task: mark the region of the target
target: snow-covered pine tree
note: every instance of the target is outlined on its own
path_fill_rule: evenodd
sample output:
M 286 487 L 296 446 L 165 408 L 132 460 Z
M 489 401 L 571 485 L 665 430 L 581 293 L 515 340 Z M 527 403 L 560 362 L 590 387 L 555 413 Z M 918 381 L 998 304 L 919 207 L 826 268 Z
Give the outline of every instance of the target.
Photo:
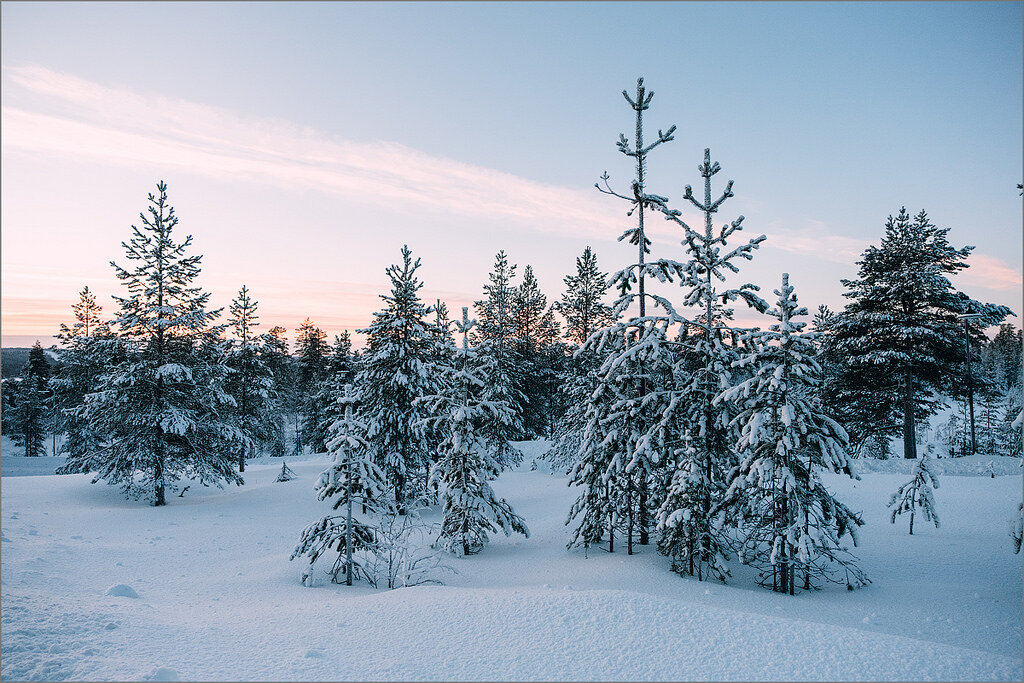
M 940 521 L 935 509 L 933 490 L 939 488 L 939 481 L 931 469 L 931 460 L 928 449 L 914 464 L 912 471 L 912 479 L 900 486 L 898 490 L 893 494 L 887 506 L 893 508 L 891 516 L 891 523 L 895 523 L 897 516 L 909 511 L 909 533 L 913 536 L 914 520 L 916 508 L 920 507 L 925 519 L 934 523 L 937 529 L 940 525 Z
M 521 454 L 507 442 L 523 438 L 522 408 L 526 400 L 521 388 L 523 380 L 520 367 L 520 358 L 514 343 L 514 310 L 515 288 L 511 283 L 515 274 L 516 264 L 509 265 L 507 256 L 503 250 L 497 253 L 493 269 L 489 276 L 489 284 L 484 286 L 484 299 L 475 302 L 474 306 L 479 322 L 475 329 L 478 352 L 492 360 L 491 374 L 485 397 L 488 401 L 507 404 L 512 412 L 486 424 L 483 433 L 496 452 L 496 460 L 499 467 L 504 469 L 518 465 L 521 461 Z
M 182 477 L 196 478 L 203 485 L 243 484 L 234 467 L 240 443 L 249 438 L 226 417 L 234 401 L 223 389 L 227 369 L 213 342 L 222 328 L 209 327 L 221 310 L 207 311 L 209 295 L 193 283 L 200 272 L 201 255 L 187 255 L 192 237 L 176 243 L 171 232 L 179 221 L 167 201 L 166 184 L 160 181 L 155 195 L 150 193 L 148 212 L 140 214 L 142 227 L 132 226 L 132 240 L 123 244 L 128 260 L 136 264 L 130 271 L 111 262 L 119 279 L 128 288 L 129 297 L 115 297 L 120 306 L 119 316 L 113 323 L 126 350 L 124 359 L 111 366 L 101 378 L 97 391 L 88 396 L 83 414 L 91 429 L 107 438 L 103 447 L 81 458 L 69 460 L 61 472 L 95 472 L 94 482 L 101 480 L 120 485 L 129 496 L 149 495 L 153 505 L 164 505 L 166 487 Z
M 324 397 L 320 392 L 327 374 L 329 347 L 326 342 L 327 335 L 307 317 L 296 331 L 296 354 L 298 362 L 298 387 L 302 416 L 302 436 L 301 443 L 315 453 L 325 451 L 327 434 L 329 425 Z
M 602 361 L 592 350 L 581 348 L 592 334 L 611 325 L 614 321 L 610 306 L 603 302 L 608 288 L 608 274 L 600 272 L 594 251 L 588 245 L 580 257 L 576 258 L 576 274 L 567 275 L 563 280 L 567 287 L 556 307 L 566 321 L 565 338 L 569 339 L 572 354 L 565 364 L 560 383 L 561 398 L 566 409 L 557 422 L 552 436 L 554 443 L 544 457 L 557 469 L 567 471 L 573 466 L 582 440 L 586 406 L 596 387 L 596 373 Z
M 355 578 L 364 578 L 375 584 L 376 579 L 354 552 L 364 550 L 375 553 L 375 526 L 356 517 L 353 512 L 354 504 L 359 503 L 364 513 L 379 514 L 391 506 L 383 473 L 372 458 L 372 449 L 363 435 L 367 432 L 367 425 L 358 419 L 352 408 L 357 399 L 350 383 L 344 389 L 339 402 L 345 407 L 342 417 L 331 425 L 329 431 L 328 448 L 333 458 L 331 466 L 321 474 L 314 487 L 319 501 L 335 498 L 332 507 L 334 511 L 344 506 L 344 513 L 339 515 L 327 515 L 306 527 L 290 559 L 302 556 L 309 556 L 309 566 L 302 572 L 302 584 L 313 585 L 312 567 L 324 553 L 332 549 L 339 554 L 328 573 L 333 583 L 340 583 L 339 575 L 343 575 L 345 584 L 351 586 Z
M 266 333 L 260 335 L 261 345 L 260 354 L 273 379 L 273 391 L 277 404 L 277 410 L 269 417 L 274 425 L 275 433 L 269 445 L 271 455 L 275 457 L 285 456 L 287 442 L 286 433 L 286 414 L 294 412 L 297 394 L 293 358 L 288 354 L 287 329 L 280 326 L 274 326 Z M 296 454 L 299 450 L 297 441 Z
M 607 273 L 601 273 L 597 263 L 597 258 L 591 247 L 587 246 L 581 256 L 576 258 L 576 273 L 568 275 L 563 279 L 566 288 L 556 308 L 566 321 L 565 337 L 579 349 L 593 333 L 611 325 L 614 321 L 611 307 L 603 301 L 609 287 Z
M 1020 417 L 1024 408 L 1024 389 L 1021 378 L 1019 376 L 1016 383 L 1007 390 L 1004 398 L 1002 420 L 998 427 L 998 444 L 997 449 L 999 455 L 1018 457 L 1022 457 L 1022 431 L 1020 421 Z
M 66 435 L 59 452 L 72 459 L 78 459 L 100 447 L 102 436 L 92 431 L 82 415 L 86 395 L 96 389 L 102 372 L 107 363 L 105 351 L 111 348 L 109 326 L 99 318 L 103 307 L 97 304 L 95 297 L 86 285 L 81 291 L 79 302 L 72 307 L 75 321 L 70 328 L 63 322 L 57 337 L 60 343 L 59 362 L 51 382 L 59 420 L 58 429 Z
M 468 336 L 476 321 L 468 319 L 468 307 L 463 307 L 462 322 L 456 323 L 458 332 L 462 334 L 462 347 L 456 354 L 454 365 L 447 369 L 443 392 L 422 399 L 432 417 L 427 421 L 436 422 L 446 437 L 441 446 L 440 458 L 430 477 L 440 485 L 443 508 L 442 526 L 438 542 L 445 550 L 462 556 L 479 552 L 488 541 L 488 533 L 503 531 L 507 537 L 514 532 L 529 536 L 528 528 L 507 502 L 497 497 L 487 480 L 496 467 L 480 429 L 486 424 L 494 422 L 494 414 L 512 412 L 508 404 L 487 400 L 485 396 L 489 378 L 480 374 L 476 351 L 469 347 Z
M 295 472 L 287 465 L 287 461 L 282 461 L 282 468 L 275 480 L 275 482 L 280 483 L 290 481 L 296 478 Z
M 666 133 L 659 130 L 657 140 L 646 146 L 644 142 L 643 112 L 648 109 L 654 93 L 646 90 L 640 77 L 634 99 L 625 90 L 621 93 L 635 113 L 636 137 L 633 148 L 623 133 L 616 144 L 620 152 L 636 161 L 631 197 L 612 191 L 606 171 L 597 190 L 629 202 L 628 216 L 636 215 L 637 224 L 620 235 L 619 241 L 626 239 L 638 249 L 637 261 L 614 275 L 611 282 L 621 293 L 611 312 L 616 320 L 636 303 L 640 314 L 618 322 L 589 338 L 584 348 L 606 358 L 597 374 L 597 385 L 586 408 L 585 428 L 577 461 L 571 474 L 572 482 L 584 488 L 571 510 L 567 523 L 580 519 L 569 545 L 597 543 L 606 527 L 609 532 L 609 550 L 613 550 L 615 525 L 624 523 L 628 553 L 632 555 L 634 535 L 638 532 L 641 545 L 649 542 L 650 511 L 660 502 L 659 494 L 651 501 L 651 486 L 669 448 L 666 429 L 657 427 L 664 406 L 661 402 L 674 360 L 666 335 L 670 326 L 681 321 L 668 301 L 645 290 L 645 282 L 650 276 L 663 281 L 672 277 L 673 266 L 661 261 L 647 263 L 651 242 L 645 234 L 644 212 L 661 207 L 667 199 L 646 193 L 646 159 L 652 149 L 673 139 L 674 125 Z M 647 313 L 648 299 L 665 311 L 662 315 Z
M 15 417 L 18 424 L 18 431 L 13 435 L 15 443 L 22 446 L 26 457 L 46 456 L 46 421 L 53 395 L 50 386 L 51 368 L 40 342 L 37 339 L 29 351 L 28 362 L 22 372 L 15 411 Z
M 537 438 L 546 432 L 548 409 L 546 393 L 549 378 L 545 372 L 546 366 L 544 353 L 553 341 L 551 337 L 553 317 L 547 306 L 547 297 L 540 290 L 538 281 L 531 266 L 527 265 L 524 270 L 522 279 L 518 287 L 514 288 L 512 298 L 512 334 L 513 344 L 519 356 L 519 372 L 524 400 L 520 408 L 525 434 L 529 438 Z
M 446 304 L 438 298 L 433 308 L 434 322 L 431 331 L 431 349 L 429 357 L 429 372 L 435 380 L 435 390 L 439 391 L 445 379 L 449 375 L 454 362 L 455 350 L 451 329 L 454 322 L 450 320 Z M 427 447 L 428 462 L 424 472 L 429 480 L 429 473 L 439 460 L 443 443 L 447 437 L 442 424 L 437 421 L 425 420 L 423 424 L 423 432 Z M 426 485 L 426 504 L 437 504 L 439 489 L 435 481 L 433 485 Z
M 663 533 L 658 549 L 676 559 L 676 569 L 702 580 L 709 575 L 723 580 L 729 574 L 724 564 L 728 552 L 722 521 L 714 511 L 726 489 L 726 473 L 737 464 L 733 419 L 736 409 L 729 403 L 714 403 L 719 393 L 729 389 L 734 381 L 731 365 L 739 356 L 738 340 L 744 331 L 730 323 L 734 314 L 729 302 L 738 300 L 763 313 L 769 306 L 757 294 L 758 288 L 750 283 L 718 291 L 716 282 L 725 282 L 727 273 L 739 272 L 734 260 L 749 259 L 765 238 L 764 234 L 728 249 L 728 243 L 742 227 L 743 215 L 716 230 L 712 221 L 723 203 L 733 195 L 731 179 L 718 199 L 712 199 L 712 177 L 722 170 L 718 162 L 711 163 L 710 150 L 705 148 L 704 162 L 697 167 L 704 180 L 704 201 L 697 200 L 688 184 L 683 197 L 704 215 L 703 231 L 694 230 L 681 219 L 681 212 L 662 202 L 659 207 L 667 219 L 684 229 L 683 243 L 689 260 L 684 263 L 661 261 L 663 269 L 680 277 L 680 286 L 685 290 L 682 305 L 699 311 L 694 318 L 686 321 L 679 336 L 684 350 L 672 373 L 677 386 L 667 391 L 667 406 L 660 415 L 659 425 L 678 425 L 676 431 L 691 430 L 693 455 L 680 461 L 658 513 L 658 527 Z
M 811 587 L 813 578 L 833 579 L 833 564 L 844 570 L 844 582 L 852 574 L 857 584 L 865 580 L 839 543 L 847 533 L 856 546 L 856 528 L 864 521 L 832 496 L 818 474 L 823 470 L 852 474 L 847 457 L 847 437 L 841 425 L 824 413 L 817 392 L 822 371 L 817 359 L 816 333 L 803 333 L 806 322 L 795 319 L 808 313 L 798 302 L 787 272 L 783 274 L 776 305 L 767 314 L 777 319 L 768 330 L 748 333 L 755 341 L 733 367 L 748 368 L 754 375 L 718 395 L 714 403 L 733 402 L 740 408 L 732 422 L 742 430 L 736 448 L 743 460 L 729 475 L 729 487 L 720 506 L 738 508 L 744 542 L 743 561 L 762 569 L 761 583 L 793 595 L 800 572 L 805 590 Z
M 947 277 L 968 268 L 967 259 L 974 247 L 952 248 L 947 239 L 949 228 L 937 228 L 922 210 L 913 220 L 903 207 L 895 218 L 890 215 L 879 247 L 870 246 L 862 256 L 857 280 L 842 280 L 850 303 L 834 318 L 829 343 L 842 364 L 839 399 L 850 406 L 836 415 L 849 431 L 894 435 L 902 430 L 905 458 L 916 458 L 915 423 L 933 415 L 944 404 L 939 393 L 958 383 L 965 356 L 959 313 L 981 313 L 975 333 L 980 336 L 984 327 L 997 324 L 1012 313 L 1008 307 L 977 302 L 955 289 Z
M 408 246 L 402 246 L 402 264 L 389 266 L 386 272 L 392 283 L 391 293 L 379 296 L 385 303 L 383 310 L 376 312 L 371 326 L 357 331 L 367 335 L 367 346 L 355 383 L 359 391 L 360 417 L 368 424 L 366 434 L 375 462 L 380 466 L 392 488 L 399 513 L 404 515 L 407 502 L 423 495 L 428 445 L 421 426 L 423 416 L 416 399 L 435 393 L 435 384 L 429 373 L 432 331 L 427 319 L 431 309 L 422 304 L 418 292 L 423 285 L 416 275 L 421 260 L 414 260 Z
M 336 335 L 329 354 L 326 358 L 323 376 L 319 385 L 316 389 L 316 402 L 322 412 L 323 423 L 328 428 L 343 416 L 344 410 L 342 399 L 345 393 L 345 386 L 354 382 L 355 366 L 355 358 L 352 351 L 351 334 L 345 329 L 340 335 Z M 325 433 L 325 444 L 327 436 Z
M 234 415 L 239 427 L 250 439 L 249 448 L 254 449 L 273 445 L 279 433 L 274 417 L 278 410 L 272 373 L 261 354 L 263 341 L 255 331 L 259 325 L 258 302 L 250 298 L 248 287 L 244 285 L 230 305 L 227 323 L 236 337 L 226 342 L 226 365 L 233 371 L 228 375 L 227 390 L 235 399 Z M 248 452 L 241 445 L 237 456 L 239 472 L 244 472 L 246 458 L 255 452 Z
M 540 321 L 538 340 L 540 348 L 537 366 L 537 397 L 535 404 L 540 406 L 542 414 L 537 421 L 542 435 L 551 438 L 554 433 L 555 426 L 568 407 L 564 394 L 558 390 L 566 373 L 571 350 L 561 338 L 561 328 L 555 316 L 555 307 L 553 303 L 544 313 Z

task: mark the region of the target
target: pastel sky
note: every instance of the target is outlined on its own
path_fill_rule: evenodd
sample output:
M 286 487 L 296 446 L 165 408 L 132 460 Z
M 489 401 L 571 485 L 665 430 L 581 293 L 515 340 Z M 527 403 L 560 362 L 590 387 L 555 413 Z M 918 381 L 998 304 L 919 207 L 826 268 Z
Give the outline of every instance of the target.
M 759 284 L 768 299 L 786 270 L 806 306 L 843 307 L 841 279 L 856 276 L 856 258 L 903 205 L 950 229 L 951 243 L 978 247 L 956 285 L 976 298 L 1022 310 L 1022 117 L 1022 2 L 808 3 L 350 3 L 120 3 L 2 3 L 2 224 L 2 344 L 10 347 L 49 342 L 86 284 L 113 315 L 112 294 L 125 294 L 108 262 L 126 263 L 122 247 L 157 181 L 164 179 L 180 220 L 178 236 L 191 234 L 205 266 L 199 282 L 225 307 L 244 282 L 259 301 L 263 328 L 281 324 L 291 331 L 307 316 L 331 334 L 367 325 L 389 283 L 384 272 L 405 243 L 422 259 L 423 298 L 445 300 L 453 312 L 477 299 L 499 248 L 521 269 L 530 263 L 549 299 L 557 298 L 583 247 L 593 245 L 603 270 L 615 271 L 634 259 L 633 248 L 615 239 L 631 222 L 622 203 L 592 188 L 604 170 L 623 191 L 633 176 L 630 162 L 615 149 L 619 132 L 633 136 L 632 112 L 619 93 L 642 76 L 656 95 L 647 116 L 649 132 L 677 124 L 676 139 L 651 155 L 648 187 L 697 218 L 677 201 L 686 184 L 699 185 L 698 164 L 708 146 L 737 195 L 723 206 L 722 222 L 743 213 L 747 233 L 769 238 L 734 282 Z M 649 220 L 656 256 L 682 258 L 678 233 L 662 219 Z M 765 324 L 746 312 L 741 321 Z

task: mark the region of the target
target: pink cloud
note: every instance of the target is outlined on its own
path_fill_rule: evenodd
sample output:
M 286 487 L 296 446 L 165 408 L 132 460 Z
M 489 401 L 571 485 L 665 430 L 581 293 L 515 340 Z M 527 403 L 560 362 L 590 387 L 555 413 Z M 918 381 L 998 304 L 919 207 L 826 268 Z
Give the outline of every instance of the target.
M 1003 260 L 984 254 L 974 253 L 966 260 L 971 266 L 958 275 L 958 280 L 964 284 L 998 290 L 1020 290 L 1023 281 L 1021 272 L 1014 269 Z
M 247 180 L 305 186 L 367 202 L 402 201 L 443 212 L 482 218 L 493 217 L 517 220 L 527 229 L 583 237 L 614 234 L 626 223 L 607 210 L 607 202 L 593 191 L 548 185 L 494 170 L 431 155 L 393 142 L 351 142 L 282 120 L 243 116 L 221 108 L 104 86 L 37 66 L 5 68 L 14 87 L 7 90 L 3 110 L 4 150 L 92 156 L 123 164 L 156 162 L 214 176 L 228 176 Z

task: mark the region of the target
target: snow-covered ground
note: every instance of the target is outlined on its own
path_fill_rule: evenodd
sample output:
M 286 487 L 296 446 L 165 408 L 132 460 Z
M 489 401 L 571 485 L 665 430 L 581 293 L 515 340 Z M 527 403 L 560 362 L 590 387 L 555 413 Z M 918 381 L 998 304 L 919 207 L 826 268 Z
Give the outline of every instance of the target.
M 194 486 L 161 509 L 124 499 L 116 487 L 89 484 L 89 476 L 19 476 L 23 464 L 5 454 L 2 464 L 2 621 L 0 678 L 40 680 L 396 680 L 1022 680 L 1022 567 L 1006 531 L 1022 495 L 1019 461 L 998 462 L 995 476 L 942 476 L 935 497 L 942 524 L 939 529 L 919 519 L 909 537 L 905 518 L 890 525 L 885 504 L 906 473 L 866 472 L 860 482 L 828 477 L 841 499 L 866 516 L 858 556 L 873 584 L 850 593 L 840 587 L 789 597 L 756 587 L 746 567 L 736 566 L 730 586 L 684 579 L 667 571 L 667 560 L 647 546 L 630 558 L 623 552 L 566 550 L 565 516 L 575 495 L 563 475 L 529 467 L 544 444 L 528 441 L 523 467 L 503 475 L 493 486 L 527 520 L 532 537 L 495 538 L 479 556 L 447 560 L 459 573 L 444 576 L 446 585 L 387 590 L 321 584 L 309 589 L 298 584 L 303 561 L 287 561 L 303 527 L 325 512 L 329 504 L 316 501 L 310 487 L 327 462 L 323 456 L 287 461 L 300 478 L 275 484 L 281 460 L 250 464 L 245 486 L 222 491 Z

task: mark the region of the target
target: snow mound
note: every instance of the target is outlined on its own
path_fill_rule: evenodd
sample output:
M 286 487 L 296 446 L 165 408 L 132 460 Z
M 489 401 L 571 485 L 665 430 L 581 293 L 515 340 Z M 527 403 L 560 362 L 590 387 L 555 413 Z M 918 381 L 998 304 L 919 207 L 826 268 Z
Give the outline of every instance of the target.
M 159 667 L 152 671 L 152 672 L 141 677 L 142 680 L 149 681 L 179 681 L 180 679 L 177 672 L 173 669 L 163 667 Z
M 132 598 L 139 598 L 138 593 L 130 586 L 126 584 L 115 584 L 106 590 L 105 595 Z
M 359 627 L 350 630 L 350 648 L 329 655 L 330 664 L 357 680 L 677 680 L 1010 680 L 1020 676 L 1020 663 L 1007 657 L 910 638 L 812 622 L 703 605 L 622 590 L 471 589 L 444 587 L 418 587 L 346 600 L 347 613 Z M 396 647 L 367 656 L 386 637 Z M 785 653 L 779 651 L 779 643 L 786 643 Z M 444 645 L 459 642 L 457 650 Z M 304 675 L 319 675 L 308 669 Z

